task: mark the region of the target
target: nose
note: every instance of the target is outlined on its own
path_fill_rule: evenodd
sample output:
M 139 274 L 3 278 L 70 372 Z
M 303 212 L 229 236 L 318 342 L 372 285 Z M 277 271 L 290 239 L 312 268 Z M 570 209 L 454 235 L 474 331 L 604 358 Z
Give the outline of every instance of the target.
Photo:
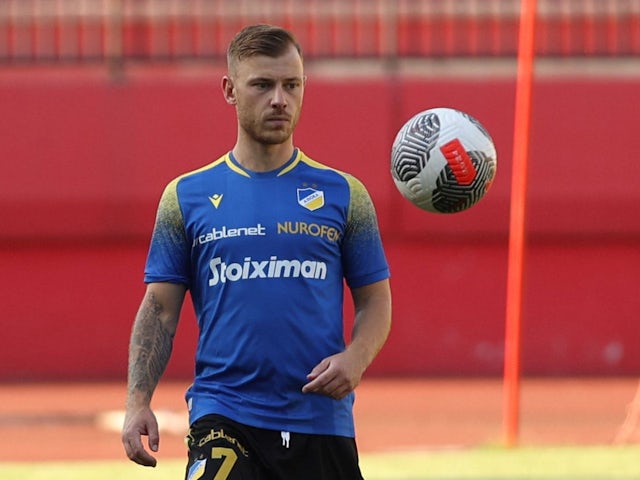
M 282 85 L 276 85 L 273 91 L 273 96 L 271 100 L 271 104 L 273 107 L 284 108 L 287 106 L 286 100 L 286 96 Z

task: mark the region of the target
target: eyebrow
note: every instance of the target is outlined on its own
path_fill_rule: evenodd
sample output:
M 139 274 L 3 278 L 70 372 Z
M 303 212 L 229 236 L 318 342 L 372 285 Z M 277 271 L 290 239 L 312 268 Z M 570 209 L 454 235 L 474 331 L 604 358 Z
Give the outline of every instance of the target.
M 269 82 L 273 82 L 279 80 L 279 79 L 273 77 L 263 76 L 255 76 L 257 77 L 249 78 L 248 80 L 249 82 L 262 81 Z M 281 79 L 284 82 L 290 82 L 297 81 L 301 82 L 304 80 L 304 76 L 294 76 L 292 77 L 288 77 Z

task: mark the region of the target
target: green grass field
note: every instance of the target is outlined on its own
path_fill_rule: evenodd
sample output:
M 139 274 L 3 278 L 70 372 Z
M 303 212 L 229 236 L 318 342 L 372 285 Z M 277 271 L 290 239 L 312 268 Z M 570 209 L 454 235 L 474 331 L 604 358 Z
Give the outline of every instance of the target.
M 525 447 L 509 449 L 488 447 L 460 450 L 386 454 L 362 454 L 361 465 L 366 480 L 420 480 L 424 479 L 455 480 L 469 479 L 480 480 L 506 479 L 513 480 L 541 480 L 560 479 L 583 480 L 640 480 L 640 445 L 619 447 L 601 446 L 579 447 Z M 114 461 L 78 462 L 0 463 L 0 479 L 7 480 L 111 480 L 115 479 L 138 480 L 178 480 L 183 478 L 184 464 L 182 460 L 161 461 L 156 469 L 139 467 L 124 460 Z

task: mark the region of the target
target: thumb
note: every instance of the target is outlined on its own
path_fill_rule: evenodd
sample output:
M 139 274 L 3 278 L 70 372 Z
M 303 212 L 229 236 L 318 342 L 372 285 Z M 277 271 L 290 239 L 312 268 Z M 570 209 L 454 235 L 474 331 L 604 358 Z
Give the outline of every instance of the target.
M 152 422 L 148 427 L 148 439 L 149 447 L 153 452 L 157 452 L 159 449 L 159 440 L 160 442 L 159 430 L 157 422 Z

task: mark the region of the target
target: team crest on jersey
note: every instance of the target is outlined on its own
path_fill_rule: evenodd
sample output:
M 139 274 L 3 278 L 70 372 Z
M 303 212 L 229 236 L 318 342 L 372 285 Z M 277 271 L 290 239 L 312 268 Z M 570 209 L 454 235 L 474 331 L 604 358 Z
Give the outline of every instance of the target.
M 189 469 L 187 479 L 190 480 L 198 480 L 204 475 L 206 466 L 206 459 L 202 459 L 200 460 L 196 460 L 193 465 Z
M 297 199 L 299 204 L 310 211 L 314 211 L 324 206 L 324 191 L 318 190 L 311 188 L 297 188 Z

